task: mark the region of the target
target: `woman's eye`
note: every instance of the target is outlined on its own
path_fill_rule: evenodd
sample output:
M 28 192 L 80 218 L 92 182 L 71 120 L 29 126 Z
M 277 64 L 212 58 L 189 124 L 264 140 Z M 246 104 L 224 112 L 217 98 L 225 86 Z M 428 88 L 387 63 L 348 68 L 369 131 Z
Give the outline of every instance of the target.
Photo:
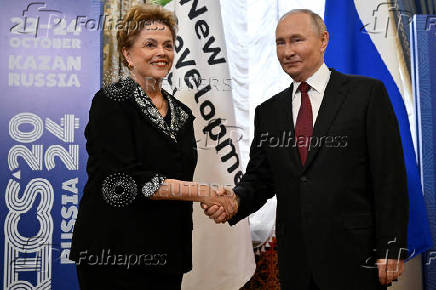
M 150 42 L 148 42 L 143 45 L 146 47 L 154 47 L 154 44 Z

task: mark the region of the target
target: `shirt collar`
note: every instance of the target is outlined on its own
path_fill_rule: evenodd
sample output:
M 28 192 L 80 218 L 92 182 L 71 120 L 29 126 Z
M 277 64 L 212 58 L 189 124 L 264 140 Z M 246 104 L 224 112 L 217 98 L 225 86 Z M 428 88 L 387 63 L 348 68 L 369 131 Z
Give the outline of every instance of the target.
M 313 89 L 319 93 L 319 94 L 323 95 L 325 89 L 329 80 L 331 72 L 325 64 L 324 62 L 317 71 L 310 77 L 306 80 L 306 83 L 308 83 L 312 89 Z M 296 92 L 301 82 L 299 82 L 293 81 L 293 86 L 292 99 L 296 98 L 295 97 Z

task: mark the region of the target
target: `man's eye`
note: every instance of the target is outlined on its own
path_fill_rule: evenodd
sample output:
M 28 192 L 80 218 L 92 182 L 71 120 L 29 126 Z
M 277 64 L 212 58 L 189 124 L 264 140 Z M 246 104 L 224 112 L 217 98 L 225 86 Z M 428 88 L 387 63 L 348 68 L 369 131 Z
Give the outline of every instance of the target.
M 167 44 L 166 43 L 165 48 L 172 49 L 173 49 L 173 45 L 171 44 Z

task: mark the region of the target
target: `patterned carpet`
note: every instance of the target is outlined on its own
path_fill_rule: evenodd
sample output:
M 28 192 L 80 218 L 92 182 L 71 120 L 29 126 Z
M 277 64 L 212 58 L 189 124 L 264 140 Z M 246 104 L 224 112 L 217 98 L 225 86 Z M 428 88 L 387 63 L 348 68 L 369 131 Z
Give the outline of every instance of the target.
M 280 285 L 278 279 L 278 263 L 276 246 L 276 240 L 274 236 L 271 242 L 268 242 L 267 245 L 263 246 L 261 250 L 256 250 L 255 254 L 256 264 L 256 269 L 255 274 L 240 290 L 258 290 L 262 289 L 275 290 L 280 290 Z

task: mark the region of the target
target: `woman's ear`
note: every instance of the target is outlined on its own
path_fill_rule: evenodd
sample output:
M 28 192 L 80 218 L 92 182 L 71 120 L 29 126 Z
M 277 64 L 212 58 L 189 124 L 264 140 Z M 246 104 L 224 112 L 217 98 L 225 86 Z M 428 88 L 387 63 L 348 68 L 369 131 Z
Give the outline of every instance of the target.
M 130 58 L 130 54 L 128 50 L 128 48 L 127 50 L 124 46 L 122 49 L 122 53 L 127 62 L 128 62 L 129 66 L 132 65 L 131 62 Z

